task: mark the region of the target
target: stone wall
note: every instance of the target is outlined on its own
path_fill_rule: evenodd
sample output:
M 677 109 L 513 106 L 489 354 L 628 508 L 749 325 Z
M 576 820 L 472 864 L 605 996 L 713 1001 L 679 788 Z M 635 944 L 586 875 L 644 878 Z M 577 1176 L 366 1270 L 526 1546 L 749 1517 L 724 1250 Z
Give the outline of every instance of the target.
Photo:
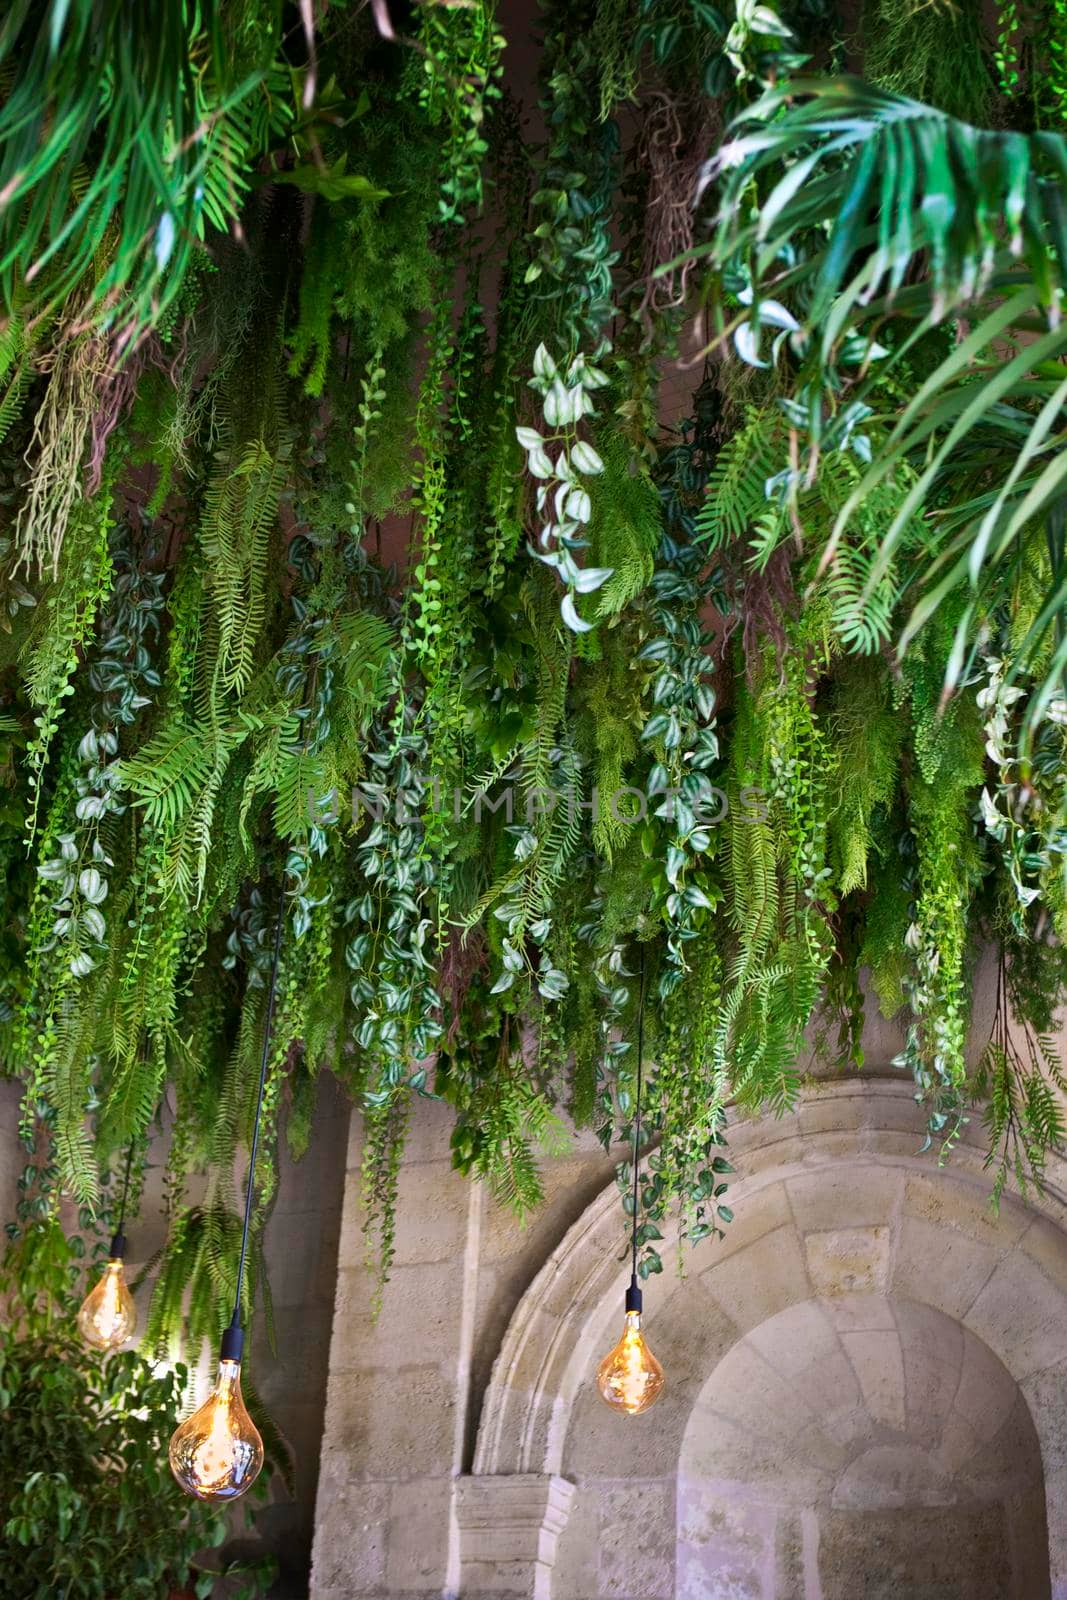
M 472 1460 L 478 1421 L 478 1397 L 485 1392 L 494 1358 L 517 1305 L 548 1254 L 612 1177 L 612 1162 L 591 1138 L 580 1140 L 574 1155 L 545 1162 L 546 1205 L 525 1231 L 484 1192 L 451 1169 L 449 1143 L 453 1117 L 445 1106 L 425 1100 L 417 1108 L 401 1174 L 396 1257 L 378 1321 L 372 1320 L 359 1195 L 360 1121 L 352 1119 L 315 1536 L 312 1594 L 319 1600 L 397 1593 L 423 1600 L 458 1591 L 460 1554 L 454 1490 Z
M 547 1166 L 548 1206 L 524 1231 L 449 1168 L 447 1113 L 430 1102 L 420 1106 L 402 1176 L 397 1262 L 376 1327 L 369 1316 L 358 1205 L 359 1127 L 350 1146 L 312 1574 L 312 1600 L 435 1600 L 456 1595 L 598 1600 L 848 1600 L 857 1594 L 918 1600 L 1067 1600 L 1067 1241 L 1060 1169 L 1040 1210 L 1008 1200 L 992 1218 L 977 1129 L 944 1169 L 920 1153 L 922 1120 L 906 1081 L 876 1076 L 811 1086 L 795 1116 L 740 1125 L 732 1135 L 735 1219 L 723 1244 L 699 1247 L 680 1281 L 669 1269 L 646 1287 L 647 1334 L 668 1375 L 664 1398 L 643 1418 L 609 1413 L 591 1385 L 597 1360 L 618 1337 L 627 1264 L 611 1162 L 593 1145 Z
M 254 1549 L 271 1551 L 279 1562 L 279 1580 L 272 1592 L 273 1600 L 303 1600 L 307 1593 L 334 1307 L 350 1106 L 335 1079 L 321 1077 L 310 1145 L 299 1164 L 282 1157 L 277 1199 L 264 1235 L 265 1259 L 271 1290 L 276 1341 L 272 1352 L 262 1311 L 256 1316 L 248 1365 L 261 1399 L 290 1446 L 294 1470 L 293 1494 L 276 1480 L 271 1486 L 271 1504 L 256 1511 Z

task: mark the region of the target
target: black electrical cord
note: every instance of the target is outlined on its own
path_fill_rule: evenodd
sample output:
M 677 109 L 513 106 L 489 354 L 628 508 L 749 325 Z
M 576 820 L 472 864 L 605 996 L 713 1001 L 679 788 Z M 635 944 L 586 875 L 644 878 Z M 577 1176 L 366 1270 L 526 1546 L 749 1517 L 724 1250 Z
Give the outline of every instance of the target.
M 243 1330 L 241 1324 L 241 1299 L 254 1194 L 255 1176 L 261 1117 L 269 1061 L 273 1018 L 275 1006 L 279 962 L 285 918 L 285 898 L 283 889 L 276 920 L 264 1025 L 259 1081 L 247 1179 L 241 1247 L 238 1265 L 233 1312 L 230 1324 L 224 1332 L 221 1349 L 221 1359 L 240 1361 L 243 1351 Z
M 630 1285 L 626 1297 L 626 1311 L 642 1312 L 642 1297 L 637 1275 L 638 1253 L 639 1152 L 641 1129 L 641 1108 L 642 1100 L 646 971 L 645 947 L 642 943 L 640 954 L 637 1026 L 637 1059 L 633 1162 L 633 1197 L 631 1237 L 632 1269 Z
M 121 1259 L 125 1256 L 126 1242 L 124 1226 L 133 1159 L 136 1141 L 134 1137 L 130 1143 L 127 1154 L 118 1222 L 117 1228 L 112 1238 L 109 1252 L 111 1259 Z

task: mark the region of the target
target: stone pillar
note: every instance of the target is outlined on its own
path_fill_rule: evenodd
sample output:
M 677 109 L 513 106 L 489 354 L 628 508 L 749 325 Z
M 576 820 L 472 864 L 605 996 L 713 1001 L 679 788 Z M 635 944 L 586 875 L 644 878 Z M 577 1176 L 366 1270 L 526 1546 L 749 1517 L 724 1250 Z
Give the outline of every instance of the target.
M 552 1571 L 556 1558 L 558 1540 L 567 1522 L 575 1491 L 574 1486 L 558 1475 L 518 1474 L 497 1476 L 460 1477 L 456 1482 L 455 1506 L 460 1538 L 460 1593 L 464 1598 L 489 1594 L 501 1600 L 550 1600 Z

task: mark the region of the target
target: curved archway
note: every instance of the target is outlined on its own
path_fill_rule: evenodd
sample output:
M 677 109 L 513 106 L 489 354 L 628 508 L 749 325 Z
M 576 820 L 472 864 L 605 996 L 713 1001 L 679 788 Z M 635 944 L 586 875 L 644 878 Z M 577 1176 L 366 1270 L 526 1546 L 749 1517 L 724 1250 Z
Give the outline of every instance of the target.
M 1039 1441 L 1025 1399 L 1007 1370 L 970 1331 L 933 1309 L 908 1300 L 845 1297 L 797 1302 L 750 1332 L 720 1362 L 697 1398 L 685 1431 L 677 1472 L 676 1600 L 712 1600 L 717 1595 L 803 1596 L 807 1600 L 850 1600 L 861 1592 L 871 1600 L 928 1593 L 942 1600 L 1049 1600 L 1047 1533 Z
M 615 1481 L 624 1520 L 645 1496 L 651 1521 L 670 1530 L 649 1595 L 665 1593 L 664 1562 L 673 1566 L 674 1488 L 689 1420 L 716 1367 L 757 1329 L 792 1308 L 814 1301 L 849 1303 L 855 1317 L 887 1299 L 930 1309 L 989 1351 L 1022 1395 L 1033 1419 L 1045 1473 L 1052 1600 L 1067 1600 L 1067 1455 L 1061 1418 L 1067 1405 L 1067 1240 L 1061 1164 L 1045 1199 L 1035 1210 L 1005 1198 L 999 1218 L 991 1217 L 979 1146 L 962 1144 L 944 1169 L 920 1154 L 921 1116 L 902 1080 L 852 1080 L 817 1086 L 789 1119 L 756 1119 L 734 1129 L 736 1218 L 723 1245 L 694 1254 L 685 1281 L 656 1280 L 647 1299 L 649 1340 L 668 1371 L 668 1388 L 654 1411 L 637 1423 L 614 1416 L 597 1401 L 590 1382 L 597 1358 L 614 1341 L 625 1275 L 618 1261 L 619 1224 L 614 1187 L 598 1198 L 545 1264 L 511 1320 L 483 1407 L 474 1465 L 476 1475 L 569 1480 L 577 1485 L 571 1520 L 561 1544 L 556 1600 L 599 1593 L 568 1569 L 581 1542 L 597 1544 L 599 1560 L 610 1544 L 610 1529 L 590 1523 L 587 1488 L 594 1480 Z

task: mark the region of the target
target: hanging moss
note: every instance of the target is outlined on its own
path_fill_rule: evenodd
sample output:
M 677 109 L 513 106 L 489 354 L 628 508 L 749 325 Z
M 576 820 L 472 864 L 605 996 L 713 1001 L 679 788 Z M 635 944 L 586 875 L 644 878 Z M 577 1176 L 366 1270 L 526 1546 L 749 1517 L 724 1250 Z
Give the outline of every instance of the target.
M 860 34 L 865 73 L 872 82 L 890 91 L 922 101 L 965 121 L 985 126 L 990 120 L 995 87 L 990 69 L 991 46 L 986 31 L 984 9 L 974 0 L 962 0 L 957 4 L 916 3 L 912 0 L 868 0 L 863 9 Z

